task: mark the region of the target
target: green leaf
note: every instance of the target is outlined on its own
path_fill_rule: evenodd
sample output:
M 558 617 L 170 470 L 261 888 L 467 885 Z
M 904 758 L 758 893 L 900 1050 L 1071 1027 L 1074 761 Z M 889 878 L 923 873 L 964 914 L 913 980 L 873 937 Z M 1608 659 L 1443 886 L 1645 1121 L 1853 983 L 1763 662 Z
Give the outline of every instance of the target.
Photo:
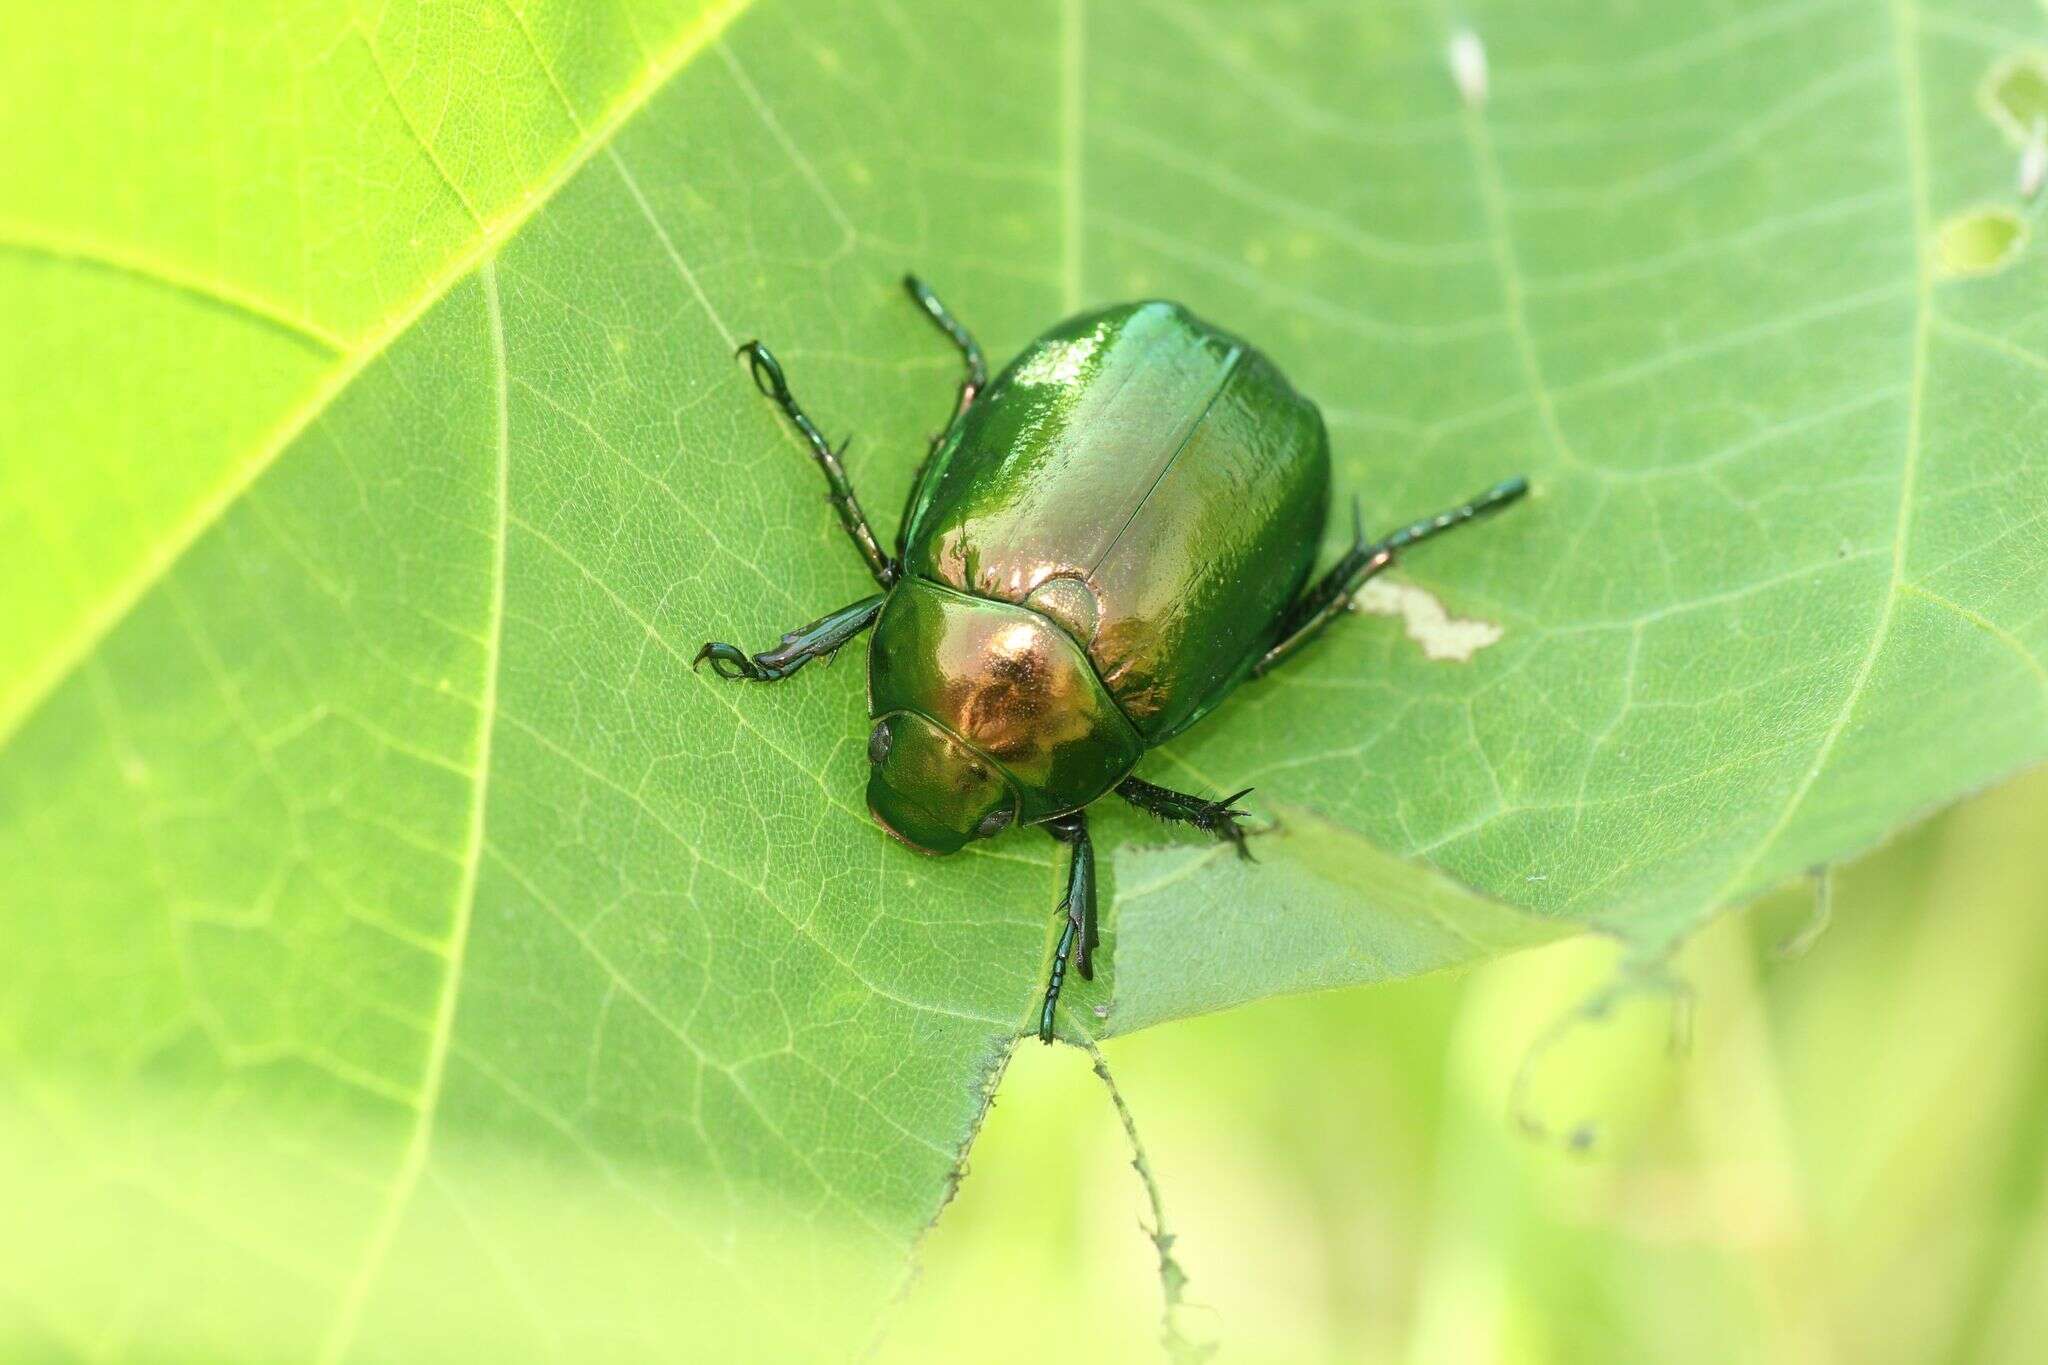
M 507 6 L 496 0 L 368 7 L 342 0 L 259 7 L 218 3 L 218 14 L 87 0 L 16 15 L 0 64 L 0 291 L 32 326 L 8 328 L 0 341 L 0 371 L 9 376 L 6 446 L 36 455 L 37 486 L 0 502 L 0 583 L 35 582 L 37 592 L 12 594 L 0 652 L 0 731 L 10 730 L 316 411 L 476 259 L 733 17 L 739 0 L 617 0 L 607 5 Z
M 1476 894 L 1420 863 L 1399 858 L 1307 809 L 1282 808 L 1277 825 L 1257 840 L 1258 862 L 1231 857 L 1219 848 L 1121 846 L 1115 859 L 1117 990 L 1104 1032 L 1126 1033 L 1161 1021 L 1219 1010 L 1274 994 L 1396 979 L 1513 951 L 1569 932 L 1570 927 Z
M 1060 874 L 1049 842 L 1019 835 L 935 864 L 879 838 L 859 802 L 863 701 L 857 662 L 752 689 L 689 671 L 702 638 L 761 642 L 867 590 L 802 455 L 730 356 L 747 336 L 771 341 L 878 512 L 900 506 L 925 439 L 950 408 L 956 362 L 895 285 L 906 267 L 926 273 L 999 356 L 1084 302 L 1167 293 L 1264 345 L 1330 417 L 1340 482 L 1389 525 L 1526 470 L 1539 492 L 1508 515 L 1418 552 L 1375 609 L 1230 705 L 1144 767 L 1153 779 L 1219 793 L 1250 783 L 1280 824 L 1251 868 L 1118 811 L 1097 822 L 1110 898 L 1103 967 L 1067 1019 L 1108 1033 L 1272 993 L 1423 971 L 1591 924 L 1650 949 L 1805 866 L 1838 858 L 2048 750 L 2043 255 L 2024 238 L 1985 275 L 1940 273 L 1941 225 L 2009 192 L 2018 155 L 1975 92 L 2043 23 L 2029 3 L 1471 7 L 1459 90 L 1446 9 L 1071 1 L 1029 9 L 761 0 L 749 8 L 426 7 L 215 23 L 46 6 L 1 71 L 0 277 L 28 325 L 0 330 L 9 477 L 0 491 L 0 887 L 1 1195 L 35 1231 L 0 1247 L 0 1330 L 41 1350 L 255 1357 L 756 1352 L 864 1332 L 948 1185 L 1042 980 Z

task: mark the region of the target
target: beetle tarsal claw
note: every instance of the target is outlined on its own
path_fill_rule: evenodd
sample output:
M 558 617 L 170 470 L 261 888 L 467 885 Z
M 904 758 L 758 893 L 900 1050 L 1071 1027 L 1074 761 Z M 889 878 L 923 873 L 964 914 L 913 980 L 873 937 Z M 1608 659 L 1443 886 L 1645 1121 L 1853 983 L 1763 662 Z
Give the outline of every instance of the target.
M 1193 821 L 1198 827 L 1229 841 L 1235 846 L 1239 857 L 1256 862 L 1248 847 L 1247 832 L 1237 821 L 1250 818 L 1250 813 L 1236 808 L 1235 803 L 1250 793 L 1253 788 L 1246 788 L 1228 796 L 1208 802 L 1197 814 Z
M 763 678 L 764 672 L 738 647 L 723 642 L 706 642 L 692 661 L 693 670 L 709 659 L 717 676 L 730 680 Z
M 790 400 L 787 382 L 779 363 L 759 340 L 751 340 L 736 349 L 735 356 L 747 356 L 752 377 L 761 393 L 785 405 Z

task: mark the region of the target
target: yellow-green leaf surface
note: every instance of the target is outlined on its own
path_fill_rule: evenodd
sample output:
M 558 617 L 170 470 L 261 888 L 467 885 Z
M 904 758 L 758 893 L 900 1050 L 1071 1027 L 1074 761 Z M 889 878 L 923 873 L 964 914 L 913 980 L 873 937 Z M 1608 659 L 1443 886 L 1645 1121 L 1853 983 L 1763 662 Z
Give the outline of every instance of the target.
M 0 1324 L 24 1350 L 64 1357 L 764 1356 L 863 1338 L 936 1210 L 1042 977 L 1059 874 L 1049 842 L 1023 833 L 934 864 L 879 838 L 861 807 L 862 684 L 854 658 L 771 689 L 721 685 L 686 662 L 704 637 L 763 642 L 866 589 L 800 452 L 730 357 L 743 338 L 770 339 L 886 523 L 952 397 L 956 363 L 894 283 L 923 271 L 1000 355 L 1081 304 L 1167 293 L 1261 343 L 1326 410 L 1341 484 L 1390 524 L 1525 470 L 1537 497 L 1412 559 L 1405 622 L 1365 615 L 1145 765 L 1155 780 L 1220 792 L 1251 783 L 1279 825 L 1251 868 L 1117 812 L 1099 821 L 1109 904 L 1104 969 L 1068 1017 L 1111 1032 L 1274 993 L 1425 970 L 1593 924 L 1656 948 L 1705 916 L 2048 752 L 2046 268 L 2012 189 L 2020 156 L 1988 80 L 2048 34 L 2031 1 L 1337 6 L 1096 0 L 1012 6 L 757 0 L 750 6 L 509 4 L 46 8 L 16 15 L 0 65 L 0 603 L 0 1197 L 30 1234 L 0 1240 Z M 1486 644 L 1464 662 L 1430 657 L 1448 618 Z M 1952 264 L 1992 218 L 2022 229 Z

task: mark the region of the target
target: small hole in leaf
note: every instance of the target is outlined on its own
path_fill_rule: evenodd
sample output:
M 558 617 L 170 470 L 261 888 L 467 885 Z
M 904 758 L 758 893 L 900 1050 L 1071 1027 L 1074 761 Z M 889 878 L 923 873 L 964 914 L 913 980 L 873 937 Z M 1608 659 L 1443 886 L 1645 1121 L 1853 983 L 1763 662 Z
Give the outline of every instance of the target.
M 1935 248 L 1939 273 L 1946 277 L 1981 275 L 2001 270 L 2017 256 L 2026 239 L 2026 224 L 2015 211 L 2003 207 L 1989 207 L 1969 210 L 1950 217 L 1940 227 Z
M 1469 28 L 1460 28 L 1451 38 L 1448 49 L 1448 59 L 1455 84 L 1467 107 L 1476 109 L 1485 105 L 1488 89 L 1488 68 L 1486 51 L 1477 34 Z
M 2025 53 L 2002 60 L 1988 72 L 1980 89 L 1980 98 L 1986 111 L 2014 143 L 2023 147 L 2034 138 L 2040 125 L 2048 120 L 2048 56 L 2038 53 Z

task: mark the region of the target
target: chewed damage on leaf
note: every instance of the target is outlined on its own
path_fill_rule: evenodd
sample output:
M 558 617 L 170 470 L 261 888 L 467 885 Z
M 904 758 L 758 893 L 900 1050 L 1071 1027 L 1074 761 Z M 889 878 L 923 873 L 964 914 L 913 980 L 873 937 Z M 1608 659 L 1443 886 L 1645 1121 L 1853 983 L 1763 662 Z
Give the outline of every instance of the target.
M 1484 46 L 1478 35 L 1469 28 L 1462 28 L 1453 34 L 1447 48 L 1447 59 L 1461 98 L 1468 107 L 1477 109 L 1485 105 L 1488 89 L 1488 64 Z
M 1980 102 L 1985 111 L 2016 145 L 2026 146 L 2037 137 L 2040 126 L 2048 120 L 2048 53 L 2026 52 L 2006 58 L 1990 68 L 1979 89 Z
M 1958 278 L 1995 273 L 2013 262 L 2024 248 L 2029 234 L 2025 220 L 2011 208 L 1993 205 L 1970 209 L 1952 216 L 1941 224 L 1936 238 L 1936 259 L 1939 273 L 1945 278 Z
M 1503 637 L 1503 627 L 1482 619 L 1453 616 L 1433 593 L 1413 584 L 1381 578 L 1367 582 L 1353 597 L 1353 608 L 1361 612 L 1402 620 L 1407 637 L 1421 647 L 1424 656 L 1433 661 L 1469 662 L 1479 650 L 1497 644 Z

